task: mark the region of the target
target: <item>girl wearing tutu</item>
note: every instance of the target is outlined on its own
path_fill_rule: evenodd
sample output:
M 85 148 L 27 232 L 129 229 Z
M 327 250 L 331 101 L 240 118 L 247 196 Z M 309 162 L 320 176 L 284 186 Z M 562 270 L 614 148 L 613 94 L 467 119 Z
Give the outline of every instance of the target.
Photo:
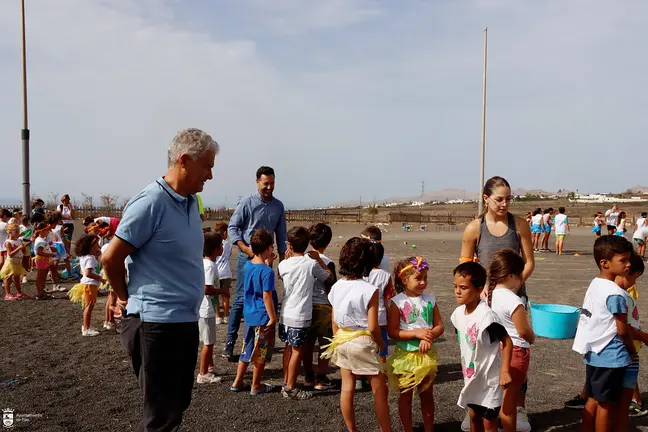
M 51 262 L 57 255 L 51 248 L 47 239 L 50 233 L 50 225 L 44 222 L 40 222 L 36 227 L 37 238 L 34 243 L 35 255 L 35 267 L 37 271 L 36 286 L 37 293 L 36 298 L 40 300 L 53 298 L 50 294 L 45 293 L 45 286 L 47 275 L 50 270 Z
M 593 233 L 595 234 L 596 238 L 598 238 L 601 236 L 601 232 L 604 221 L 602 212 L 597 212 L 594 217 L 592 232 Z
M 28 250 L 20 239 L 20 230 L 18 224 L 12 224 L 7 226 L 8 238 L 4 245 L 7 252 L 7 256 L 0 272 L 0 276 L 4 281 L 4 286 L 5 294 L 4 299 L 7 301 L 21 299 L 29 299 L 31 297 L 23 293 L 21 287 L 21 278 L 27 272 L 22 265 L 23 255 Z M 11 293 L 11 284 L 13 280 L 17 293 L 15 296 Z
M 96 302 L 97 294 L 99 286 L 106 281 L 98 274 L 98 257 L 100 256 L 99 237 L 92 235 L 86 235 L 79 240 L 76 244 L 75 252 L 80 258 L 80 271 L 82 276 L 79 284 L 75 285 L 68 293 L 69 298 L 75 303 L 81 303 L 84 309 L 83 318 L 83 323 L 81 331 L 82 336 L 96 336 L 100 333 L 90 326 L 92 311 Z
M 480 299 L 480 294 L 486 283 L 486 272 L 482 266 L 473 262 L 467 262 L 459 265 L 454 271 L 454 294 L 460 306 L 452 313 L 451 320 L 455 328 L 460 346 L 462 371 L 464 379 L 464 387 L 460 394 L 457 404 L 461 407 L 469 410 L 470 432 L 498 432 L 498 418 L 503 396 L 503 391 L 512 381 L 509 369 L 513 348 L 512 342 L 503 326 L 497 322 L 497 318 L 493 311 Z M 516 431 L 516 424 L 504 423 L 504 431 Z
M 395 287 L 398 294 L 391 300 L 388 313 L 388 333 L 391 338 L 398 341 L 394 351 L 387 361 L 390 388 L 400 391 L 398 405 L 401 422 L 405 432 L 412 432 L 412 407 L 413 389 L 418 389 L 420 398 L 425 432 L 432 431 L 434 426 L 434 414 L 435 410 L 433 384 L 438 368 L 438 355 L 432 342 L 444 333 L 444 326 L 434 295 L 423 293 L 427 287 L 428 263 L 421 257 L 411 257 L 398 263 L 394 270 Z
M 355 237 L 348 240 L 341 250 L 339 260 L 340 268 L 339 273 L 344 277 L 333 285 L 328 297 L 333 309 L 332 325 L 334 336 L 327 348 L 322 354 L 322 358 L 330 358 L 340 369 L 342 384 L 340 399 L 340 406 L 347 429 L 352 432 L 357 431 L 355 419 L 354 398 L 356 379 L 360 376 L 368 376 L 374 396 L 374 404 L 379 427 L 382 432 L 391 431 L 388 401 L 388 392 L 382 366 L 378 354 L 385 344 L 382 338 L 378 321 L 378 313 L 379 305 L 377 288 L 364 281 L 363 277 L 368 276 L 374 265 L 375 253 L 371 241 Z
M 626 212 L 622 211 L 618 214 L 617 221 L 616 231 L 615 231 L 614 235 L 619 236 L 624 236 L 626 232 Z

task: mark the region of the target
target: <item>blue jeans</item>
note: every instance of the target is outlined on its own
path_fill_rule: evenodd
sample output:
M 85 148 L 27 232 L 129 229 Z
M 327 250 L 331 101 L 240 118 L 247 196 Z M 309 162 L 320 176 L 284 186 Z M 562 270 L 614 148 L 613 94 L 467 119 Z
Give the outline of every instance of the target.
M 241 321 L 243 317 L 244 295 L 244 265 L 251 259 L 244 253 L 240 251 L 237 258 L 236 273 L 236 290 L 235 297 L 230 309 L 230 314 L 228 320 L 228 332 L 226 341 L 226 345 L 235 345 L 237 339 Z

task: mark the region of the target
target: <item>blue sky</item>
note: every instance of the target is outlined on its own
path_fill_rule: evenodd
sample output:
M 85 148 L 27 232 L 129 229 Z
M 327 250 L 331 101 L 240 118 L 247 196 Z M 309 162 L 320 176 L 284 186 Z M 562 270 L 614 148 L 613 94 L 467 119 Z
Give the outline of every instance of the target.
M 27 0 L 30 129 L 32 133 L 32 192 L 45 197 L 50 192 L 99 195 L 106 192 L 128 198 L 166 170 L 166 145 L 180 127 L 199 127 L 210 133 L 221 145 L 213 181 L 207 184 L 203 197 L 209 205 L 234 204 L 238 196 L 254 192 L 254 172 L 259 165 L 272 165 L 277 171 L 277 195 L 290 207 L 331 204 L 352 199 L 417 194 L 424 179 L 427 190 L 450 188 L 477 190 L 479 177 L 483 27 L 489 26 L 489 66 L 486 176 L 503 175 L 516 187 L 608 192 L 646 183 L 642 161 L 627 167 L 632 156 L 642 156 L 644 124 L 648 106 L 648 89 L 643 83 L 648 71 L 648 58 L 643 54 L 648 31 L 641 18 L 648 15 L 648 3 L 637 1 L 573 0 L 569 1 L 464 0 L 460 1 L 282 0 Z M 3 147 L 0 198 L 20 197 L 20 142 L 21 114 L 19 1 L 0 1 L 0 141 Z

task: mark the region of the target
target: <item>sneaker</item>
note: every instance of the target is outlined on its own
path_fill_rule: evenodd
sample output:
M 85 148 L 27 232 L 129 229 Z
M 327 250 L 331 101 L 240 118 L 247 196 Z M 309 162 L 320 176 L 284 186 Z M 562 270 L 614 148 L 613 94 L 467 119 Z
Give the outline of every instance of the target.
M 517 407 L 517 419 L 516 430 L 519 432 L 531 432 L 531 426 L 525 408 L 521 407 Z
M 12 301 L 20 299 L 16 296 L 10 293 L 5 295 L 4 298 L 5 301 Z
M 644 406 L 633 400 L 630 405 L 629 410 L 629 416 L 632 417 L 640 417 L 644 416 L 648 414 L 648 410 Z
M 300 389 L 294 388 L 296 389 L 291 390 L 284 386 L 281 391 L 284 398 L 295 400 L 304 400 L 312 398 L 312 392 Z
M 66 291 L 66 288 L 61 286 L 57 284 L 54 284 L 52 290 L 52 292 L 62 292 Z
M 211 384 L 218 383 L 222 382 L 222 378 L 216 376 L 212 373 L 208 373 L 204 375 L 198 374 L 196 381 L 199 384 Z
M 326 375 L 321 375 L 317 377 L 316 381 L 315 386 L 314 385 L 315 390 L 322 391 L 332 389 L 335 385 L 330 381 Z
M 113 323 L 109 322 L 104 322 L 103 324 L 103 328 L 110 331 L 114 330 L 115 327 Z
M 230 359 L 233 355 L 233 352 L 234 348 L 233 344 L 226 344 L 222 354 L 221 356 L 224 358 Z
M 222 324 L 223 322 L 222 318 L 218 317 L 216 317 L 215 320 L 215 324 L 218 325 Z
M 227 317 L 223 317 L 223 324 L 228 324 L 228 319 Z
M 564 403 L 565 408 L 572 409 L 582 409 L 584 408 L 588 398 L 584 398 L 579 395 L 578 395 L 573 398 L 569 400 Z
M 87 328 L 89 329 L 84 329 L 82 325 L 82 336 L 86 336 L 91 337 L 100 335 L 99 334 L 99 332 L 95 329 L 91 327 Z
M 461 424 L 461 430 L 465 432 L 470 432 L 471 430 L 471 424 L 469 412 L 467 409 L 465 415 L 464 419 Z

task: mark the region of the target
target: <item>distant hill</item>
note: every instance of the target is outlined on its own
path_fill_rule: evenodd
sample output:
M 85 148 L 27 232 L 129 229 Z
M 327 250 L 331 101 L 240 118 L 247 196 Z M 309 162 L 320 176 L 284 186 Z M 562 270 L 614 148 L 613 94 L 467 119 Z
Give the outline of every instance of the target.
M 629 189 L 634 193 L 640 194 L 644 194 L 648 193 L 648 186 L 635 186 Z

